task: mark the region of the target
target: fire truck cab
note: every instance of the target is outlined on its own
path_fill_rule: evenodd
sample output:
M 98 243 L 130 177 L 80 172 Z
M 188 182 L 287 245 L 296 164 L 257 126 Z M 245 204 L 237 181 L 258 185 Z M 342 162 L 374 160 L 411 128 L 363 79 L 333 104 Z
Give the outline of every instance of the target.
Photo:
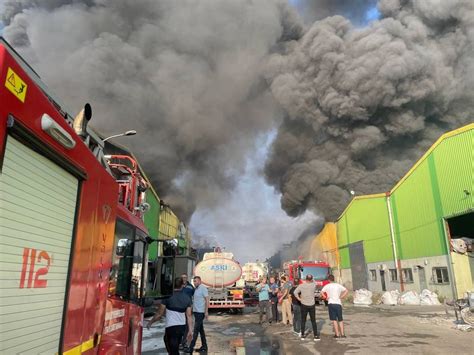
M 329 283 L 328 277 L 331 273 L 331 269 L 330 265 L 326 262 L 320 261 L 311 261 L 294 260 L 284 263 L 284 269 L 285 273 L 289 276 L 289 280 L 294 284 L 295 278 L 299 279 L 301 284 L 307 275 L 311 274 L 316 284 L 316 289 L 315 298 L 317 302 L 321 301 L 321 290 L 325 285 Z

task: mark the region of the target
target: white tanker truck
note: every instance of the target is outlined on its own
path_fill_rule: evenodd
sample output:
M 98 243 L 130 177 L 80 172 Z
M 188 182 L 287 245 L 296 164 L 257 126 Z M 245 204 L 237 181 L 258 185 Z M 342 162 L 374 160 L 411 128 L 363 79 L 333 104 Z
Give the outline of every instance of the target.
M 243 293 L 243 285 L 235 284 L 241 279 L 242 269 L 240 265 L 234 258 L 233 254 L 228 252 L 222 252 L 218 247 L 212 253 L 205 253 L 201 262 L 197 264 L 194 271 L 194 275 L 200 277 L 203 284 L 208 287 L 210 302 L 209 308 L 224 308 L 235 311 L 240 310 L 244 308 Z
M 249 262 L 244 264 L 243 268 L 242 277 L 245 282 L 245 285 L 248 287 L 254 288 L 263 277 L 267 277 L 269 269 L 268 263 L 260 262 Z

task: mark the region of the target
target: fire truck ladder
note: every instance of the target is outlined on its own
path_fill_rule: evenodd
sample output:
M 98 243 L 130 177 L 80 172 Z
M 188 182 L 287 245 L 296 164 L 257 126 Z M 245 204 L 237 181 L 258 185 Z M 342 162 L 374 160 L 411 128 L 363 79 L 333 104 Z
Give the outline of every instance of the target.
M 109 166 L 114 175 L 119 186 L 119 202 L 121 203 L 135 215 L 140 218 L 147 209 L 145 203 L 145 197 L 144 193 L 148 187 L 146 180 L 141 175 L 139 171 L 137 162 L 131 157 L 124 155 L 109 155 L 104 157 L 106 158 Z

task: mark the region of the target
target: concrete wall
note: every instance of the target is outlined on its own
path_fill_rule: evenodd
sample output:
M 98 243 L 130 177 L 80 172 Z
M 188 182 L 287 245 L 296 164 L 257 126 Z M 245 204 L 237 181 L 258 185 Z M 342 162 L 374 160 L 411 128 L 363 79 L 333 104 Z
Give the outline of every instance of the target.
M 435 291 L 441 296 L 452 298 L 452 288 L 451 284 L 452 280 L 450 279 L 448 284 L 435 284 L 433 278 L 433 267 L 448 267 L 448 260 L 447 256 L 439 256 L 435 257 L 431 257 L 403 260 L 401 262 L 402 269 L 411 268 L 413 277 L 413 282 L 408 282 L 404 279 L 404 287 L 405 291 L 412 290 L 420 293 L 423 288 L 420 282 L 420 267 L 423 267 L 425 271 L 426 281 L 426 287 L 431 291 Z M 387 291 L 394 290 L 400 290 L 400 281 L 395 282 L 390 280 L 390 270 L 395 268 L 394 261 L 385 261 L 387 262 L 371 263 L 366 265 L 369 273 L 369 289 L 373 292 L 382 292 L 382 283 L 380 277 L 380 269 L 385 269 L 385 281 Z M 376 270 L 377 276 L 376 281 L 370 281 L 370 270 Z
M 352 276 L 351 269 L 341 269 L 340 271 L 339 280 L 336 280 L 349 290 L 351 290 L 353 289 L 352 282 Z
M 394 283 L 390 281 L 390 274 L 389 270 L 394 268 L 394 261 L 382 261 L 384 262 L 368 263 L 367 268 L 369 274 L 368 277 L 368 282 L 369 290 L 373 292 L 382 292 L 382 283 L 380 274 L 380 270 L 384 270 L 385 274 L 384 276 L 385 280 L 386 290 L 389 291 L 396 289 L 400 290 L 399 283 Z M 376 270 L 376 281 L 371 280 L 370 276 L 371 276 L 370 270 Z

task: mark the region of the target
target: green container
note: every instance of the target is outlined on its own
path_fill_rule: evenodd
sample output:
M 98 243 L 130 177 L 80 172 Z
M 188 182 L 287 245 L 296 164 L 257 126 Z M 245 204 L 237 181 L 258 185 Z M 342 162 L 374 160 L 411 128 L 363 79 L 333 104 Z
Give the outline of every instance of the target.
M 144 223 L 148 230 L 150 237 L 158 240 L 159 234 L 160 206 L 158 196 L 151 187 L 146 193 L 146 201 L 150 206 L 150 210 L 145 213 L 144 218 Z M 158 256 L 158 243 L 154 242 L 149 245 L 148 250 L 149 261 L 154 261 Z

